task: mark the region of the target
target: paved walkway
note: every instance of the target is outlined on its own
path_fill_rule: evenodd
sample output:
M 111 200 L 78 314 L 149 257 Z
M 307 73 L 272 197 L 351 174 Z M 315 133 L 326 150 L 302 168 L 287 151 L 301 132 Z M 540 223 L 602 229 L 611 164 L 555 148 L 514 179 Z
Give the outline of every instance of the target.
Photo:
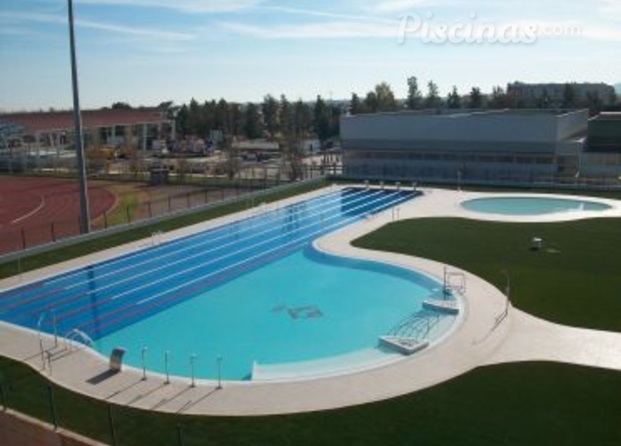
M 294 382 L 263 382 L 225 383 L 221 390 L 213 381 L 199 381 L 193 388 L 187 378 L 173 380 L 166 385 L 164 377 L 150 374 L 143 380 L 141 371 L 129 368 L 116 375 L 107 374 L 107 360 L 89 349 L 72 350 L 61 342 L 55 347 L 53 337 L 42 337 L 45 354 L 41 355 L 40 342 L 36 333 L 0 322 L 0 354 L 26 362 L 57 383 L 72 390 L 103 400 L 139 408 L 174 413 L 237 416 L 279 414 L 323 410 L 377 401 L 416 391 L 437 384 L 482 365 L 513 361 L 554 360 L 621 370 L 621 334 L 598 332 L 562 327 L 539 320 L 511 308 L 506 318 L 507 300 L 499 290 L 476 276 L 463 271 L 466 276 L 467 289 L 464 295 L 462 322 L 451 336 L 416 355 L 379 367 L 346 375 L 320 378 Z M 351 241 L 388 223 L 398 217 L 402 219 L 451 216 L 508 221 L 557 221 L 553 218 L 483 216 L 466 211 L 458 204 L 465 199 L 480 197 L 485 194 L 428 189 L 422 197 L 400 206 L 398 212 L 390 210 L 372 219 L 368 219 L 318 240 L 317 248 L 337 254 L 385 262 L 417 270 L 441 278 L 446 265 L 407 256 L 358 249 L 351 246 Z M 148 240 L 110 250 L 23 275 L 21 281 L 29 281 L 144 247 Z M 181 237 L 258 211 L 249 211 L 166 234 L 166 238 Z M 600 213 L 601 217 L 620 217 L 621 209 L 615 201 L 606 201 L 616 206 L 613 210 Z M 587 218 L 592 213 L 562 213 L 564 219 Z M 280 202 L 279 206 L 322 193 L 321 191 Z M 0 282 L 2 288 L 18 285 L 18 279 L 14 278 Z M 450 272 L 460 270 L 449 265 Z

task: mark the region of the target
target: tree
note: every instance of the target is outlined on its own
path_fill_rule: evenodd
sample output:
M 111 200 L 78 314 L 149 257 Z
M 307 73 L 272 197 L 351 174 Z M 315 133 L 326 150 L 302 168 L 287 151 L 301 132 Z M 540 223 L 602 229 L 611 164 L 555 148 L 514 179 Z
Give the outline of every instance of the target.
M 419 89 L 417 77 L 413 76 L 407 79 L 408 89 L 408 94 L 406 102 L 406 107 L 411 110 L 416 110 L 421 108 L 422 102 L 422 94 Z
M 237 103 L 229 103 L 230 130 L 232 136 L 239 136 L 244 134 L 244 123 L 242 106 Z
M 239 151 L 237 147 L 233 144 L 230 137 L 225 137 L 221 144 L 221 147 L 225 154 L 225 158 L 224 162 L 220 165 L 218 170 L 222 171 L 226 174 L 229 179 L 233 179 L 241 169 L 241 165 L 239 155 Z
M 279 122 L 278 118 L 279 108 L 279 104 L 277 100 L 271 95 L 267 95 L 264 99 L 262 106 L 263 121 L 266 129 L 272 139 L 275 136 L 279 129 Z
M 356 93 L 352 93 L 352 97 L 350 102 L 350 106 L 349 108 L 350 114 L 354 115 L 361 114 L 365 112 L 365 109 L 363 104 L 360 98 Z
M 279 116 L 280 130 L 281 134 L 285 137 L 293 136 L 297 136 L 295 129 L 294 116 L 294 109 L 290 102 L 289 102 L 284 94 L 280 98 L 279 112 Z
M 364 100 L 363 105 L 365 112 L 370 113 L 377 113 L 379 110 L 379 103 L 376 92 L 375 91 L 371 91 L 369 92 L 368 92 Z
M 328 140 L 331 136 L 331 113 L 328 107 L 325 102 L 320 95 L 317 98 L 314 108 L 314 117 L 313 121 L 314 127 L 315 132 L 319 140 L 323 143 Z
M 229 105 L 226 100 L 222 99 L 215 105 L 214 111 L 214 126 L 212 130 L 220 130 L 225 135 L 231 135 L 231 126 L 229 112 Z
M 439 108 L 441 105 L 441 100 L 439 96 L 439 92 L 438 87 L 433 81 L 429 81 L 427 85 L 428 89 L 427 95 L 425 99 L 425 108 Z
M 562 105 L 563 108 L 574 108 L 576 105 L 576 92 L 574 86 L 568 83 L 564 87 Z
M 282 138 L 279 144 L 280 150 L 283 155 L 283 162 L 285 171 L 290 181 L 294 181 L 302 177 L 303 165 L 302 157 L 299 150 L 300 139 L 290 135 L 287 137 Z
M 461 108 L 461 98 L 459 94 L 456 86 L 453 86 L 452 90 L 449 94 L 447 98 L 447 105 L 449 109 L 457 109 Z
M 123 102 L 116 102 L 112 104 L 111 109 L 120 110 L 127 110 L 132 109 L 132 106 L 130 104 Z
M 294 104 L 293 119 L 293 125 L 296 136 L 300 138 L 308 136 L 311 132 L 313 124 L 313 113 L 311 107 L 300 99 Z
M 189 113 L 187 105 L 184 104 L 179 110 L 176 116 L 176 129 L 179 134 L 183 136 L 187 135 L 189 133 L 188 128 L 188 113 Z
M 501 109 L 509 107 L 509 99 L 503 88 L 499 86 L 493 88 L 490 102 L 489 106 L 493 109 Z
M 188 109 L 187 116 L 186 126 L 187 130 L 187 134 L 194 135 L 199 135 L 202 119 L 202 112 L 201 107 L 195 99 L 193 98 L 190 102 Z
M 377 99 L 377 103 L 378 111 L 383 112 L 387 112 L 396 111 L 398 108 L 397 102 L 393 91 L 388 83 L 382 82 L 375 87 L 375 95 Z
M 480 88 L 476 87 L 473 87 L 470 92 L 469 96 L 468 107 L 472 109 L 478 109 L 482 108 L 483 104 L 483 99 L 482 94 Z
M 262 127 L 261 118 L 258 106 L 252 103 L 246 105 L 244 112 L 244 122 L 243 127 L 245 136 L 250 139 L 260 138 L 262 134 Z

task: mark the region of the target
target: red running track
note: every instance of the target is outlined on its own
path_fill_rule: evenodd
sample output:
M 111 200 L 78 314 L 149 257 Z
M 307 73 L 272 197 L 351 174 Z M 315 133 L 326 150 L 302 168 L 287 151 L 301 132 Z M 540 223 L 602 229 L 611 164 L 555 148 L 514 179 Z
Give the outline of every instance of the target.
M 0 255 L 24 248 L 24 238 L 27 247 L 37 246 L 58 239 L 79 234 L 79 186 L 77 181 L 46 178 L 29 178 L 0 176 Z M 90 212 L 91 219 L 96 219 L 112 208 L 116 202 L 116 196 L 107 188 L 100 186 L 90 186 L 89 190 Z

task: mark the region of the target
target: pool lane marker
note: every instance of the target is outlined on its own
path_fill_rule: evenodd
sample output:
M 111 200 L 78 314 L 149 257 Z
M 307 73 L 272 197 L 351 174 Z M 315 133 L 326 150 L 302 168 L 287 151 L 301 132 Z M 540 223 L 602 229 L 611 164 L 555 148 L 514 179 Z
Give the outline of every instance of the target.
M 180 297 L 190 294 L 205 287 L 207 285 L 219 282 L 238 273 L 275 258 L 282 257 L 284 254 L 292 252 L 304 246 L 317 235 L 325 232 L 321 230 L 268 251 L 266 253 L 273 252 L 267 258 L 257 255 L 236 263 L 227 267 L 178 286 L 136 303 L 130 303 L 111 312 L 105 314 L 105 317 L 101 317 L 96 320 L 91 320 L 79 325 L 78 328 L 83 329 L 96 323 L 99 329 L 107 327 L 117 322 L 147 311 L 151 308 L 159 306 L 172 300 L 176 300 Z M 400 198 L 396 200 L 392 200 L 385 203 L 372 211 L 374 212 L 381 212 L 397 204 L 408 201 L 411 197 L 405 197 L 400 193 Z M 325 229 L 346 227 L 354 220 L 360 220 L 362 216 L 356 216 L 331 225 Z M 122 317 L 101 324 L 101 321 L 119 313 L 125 313 Z M 169 297 L 162 300 L 157 300 L 159 297 L 168 295 L 172 291 L 177 291 L 182 290 Z M 181 290 L 184 286 L 197 283 L 192 289 Z M 138 310 L 126 312 L 133 306 Z M 248 265 L 247 260 L 256 260 Z M 284 250 L 280 249 L 284 246 L 290 246 Z M 208 277 L 212 279 L 204 280 Z
M 202 235 L 212 235 L 217 232 L 226 231 L 228 234 L 214 238 L 208 239 L 198 244 L 190 245 L 186 248 L 169 252 L 163 255 L 152 257 L 145 261 L 132 264 L 124 268 L 113 270 L 108 273 L 98 275 L 96 279 L 100 279 L 126 271 L 148 263 L 161 260 L 172 255 L 176 255 L 185 251 L 209 244 L 225 238 L 230 237 L 230 228 L 226 224 L 200 234 Z M 52 296 L 64 291 L 89 283 L 89 279 L 66 286 L 54 289 L 45 293 L 36 295 L 26 300 L 23 299 L 16 303 L 7 306 L 8 310 Z M 45 281 L 45 285 L 68 279 L 76 275 L 84 275 L 83 266 L 80 270 L 54 279 Z M 13 294 L 6 299 L 15 299 L 19 298 L 21 293 L 31 290 L 21 287 L 8 292 Z M 114 261 L 106 263 L 102 266 L 106 267 L 113 263 L 131 260 L 135 258 L 134 256 L 124 256 Z M 186 242 L 193 237 L 187 237 L 167 244 L 166 249 L 180 241 Z M 268 221 L 263 220 L 257 225 L 251 225 L 248 229 L 268 224 L 269 220 L 274 220 L 270 218 Z M 279 220 L 285 218 L 280 212 L 269 211 L 278 218 L 274 219 Z M 137 252 L 136 257 L 146 253 L 153 254 L 153 250 Z M 294 214 L 308 211 L 317 206 L 313 206 L 299 211 L 295 211 Z M 39 288 L 44 286 L 44 280 L 36 283 Z M 360 192 L 356 191 L 355 193 L 348 194 L 345 198 L 357 195 Z M 325 198 L 334 194 L 333 193 L 322 196 L 321 198 Z M 337 201 L 330 199 L 325 202 L 332 203 Z M 334 209 L 333 206 L 327 209 Z
M 117 263 L 135 259 L 147 255 L 151 255 L 156 251 L 164 251 L 168 248 L 196 239 L 206 238 L 219 232 L 229 230 L 229 224 L 225 223 L 218 226 L 193 234 L 169 241 L 164 244 L 157 247 L 139 251 L 108 260 L 91 266 L 95 273 L 97 268 L 104 268 Z M 272 217 L 280 214 L 279 210 L 271 210 L 262 214 L 249 216 L 233 222 L 237 224 L 244 222 L 258 222 L 258 227 L 266 223 L 265 214 L 270 216 L 268 220 Z M 339 195 L 343 192 L 353 195 L 363 192 L 353 189 L 346 189 L 342 191 L 332 192 L 316 197 L 310 198 L 307 202 L 325 202 L 337 201 L 332 199 L 334 195 Z M 64 280 L 78 274 L 83 274 L 83 266 L 79 269 L 48 280 L 47 283 L 50 284 Z M 301 203 L 294 203 L 284 208 L 295 207 Z M 191 246 L 201 246 L 202 242 L 196 245 Z M 175 252 L 183 252 L 184 249 Z M 314 204 L 311 208 L 316 207 Z M 253 223 L 250 227 L 254 227 Z M 157 258 L 162 258 L 162 255 Z
M 292 233 L 299 232 L 305 228 L 315 226 L 318 224 L 322 224 L 322 230 L 311 233 L 311 237 L 324 230 L 324 221 L 319 222 L 299 227 L 295 231 L 291 231 L 250 246 L 202 263 L 191 268 L 187 268 L 176 273 L 128 290 L 120 294 L 106 298 L 94 304 L 83 306 L 65 313 L 56 318 L 58 321 L 66 319 L 82 313 L 87 310 L 98 307 L 107 303 L 132 294 L 138 291 L 166 281 L 173 277 L 181 276 L 189 272 L 217 262 L 227 258 L 255 248 L 271 241 L 291 236 Z M 61 305 L 74 301 L 86 295 L 91 294 L 98 291 L 95 290 L 90 292 L 78 295 L 70 299 L 55 303 L 51 308 L 57 308 Z M 390 197 L 398 193 L 393 193 L 389 195 L 381 193 L 382 197 L 377 199 L 366 202 L 365 204 L 354 207 L 353 209 L 359 209 Z M 241 262 L 237 262 L 213 273 L 214 274 L 261 255 L 257 255 L 247 258 Z M 182 285 L 174 288 L 168 289 L 162 293 L 156 294 L 155 298 L 170 291 L 175 291 L 188 283 Z M 338 218 L 341 214 L 332 217 L 326 220 Z M 264 252 L 269 252 L 281 246 L 287 245 L 280 245 L 275 248 Z M 142 273 L 141 276 L 148 274 L 154 271 Z M 169 267 L 167 265 L 158 269 L 163 269 Z M 29 313 L 35 315 L 39 311 Z M 364 198 L 378 194 L 374 193 Z M 201 279 L 200 276 L 197 280 Z
M 186 262 L 194 258 L 202 257 L 205 253 L 201 252 L 192 256 L 183 258 L 155 269 L 151 269 L 96 289 L 85 292 L 72 295 L 61 300 L 53 302 L 42 308 L 40 307 L 33 311 L 28 312 L 30 315 L 55 308 L 65 304 L 127 282 L 135 279 L 169 267 L 173 265 Z M 90 280 L 80 282 L 39 295 L 34 296 L 28 299 L 7 306 L 8 311 L 39 301 L 57 294 L 84 285 L 88 285 Z M 226 246 L 238 244 L 243 240 L 255 237 L 260 234 L 273 231 L 275 229 L 271 228 L 269 230 L 263 231 L 244 238 L 235 240 L 225 245 L 220 245 L 216 250 L 220 249 Z M 97 276 L 98 280 L 127 271 L 136 267 L 138 265 L 133 265 L 128 267 L 113 271 L 107 274 Z M 173 254 L 177 254 L 184 250 L 182 250 L 152 259 L 147 262 L 142 262 L 140 265 L 154 261 L 160 262 L 163 258 Z M 220 239 L 231 237 L 231 234 L 229 230 L 226 235 L 209 241 L 209 245 Z M 324 211 L 331 211 L 343 207 L 342 202 L 335 206 L 331 206 Z M 367 196 L 348 201 L 347 205 L 354 203 L 369 197 L 369 194 Z M 198 246 L 208 244 L 208 242 L 204 242 L 199 245 L 193 245 L 185 249 L 194 249 Z M 288 215 L 278 217 L 278 220 L 284 220 L 290 216 Z M 294 214 L 309 211 L 305 209 Z M 129 293 L 134 290 L 128 290 Z

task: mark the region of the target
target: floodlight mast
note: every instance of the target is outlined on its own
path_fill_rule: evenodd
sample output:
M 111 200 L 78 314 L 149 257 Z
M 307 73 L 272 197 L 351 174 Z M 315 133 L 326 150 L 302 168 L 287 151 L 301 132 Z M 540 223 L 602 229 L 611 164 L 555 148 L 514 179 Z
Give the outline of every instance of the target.
M 80 230 L 81 234 L 88 234 L 90 231 L 90 216 L 86 167 L 84 148 L 84 141 L 82 127 L 82 122 L 79 98 L 78 79 L 75 44 L 74 22 L 73 11 L 73 0 L 68 0 L 68 11 L 70 42 L 70 49 L 74 113 L 75 131 L 75 144 L 76 148 L 79 178 L 80 210 Z

